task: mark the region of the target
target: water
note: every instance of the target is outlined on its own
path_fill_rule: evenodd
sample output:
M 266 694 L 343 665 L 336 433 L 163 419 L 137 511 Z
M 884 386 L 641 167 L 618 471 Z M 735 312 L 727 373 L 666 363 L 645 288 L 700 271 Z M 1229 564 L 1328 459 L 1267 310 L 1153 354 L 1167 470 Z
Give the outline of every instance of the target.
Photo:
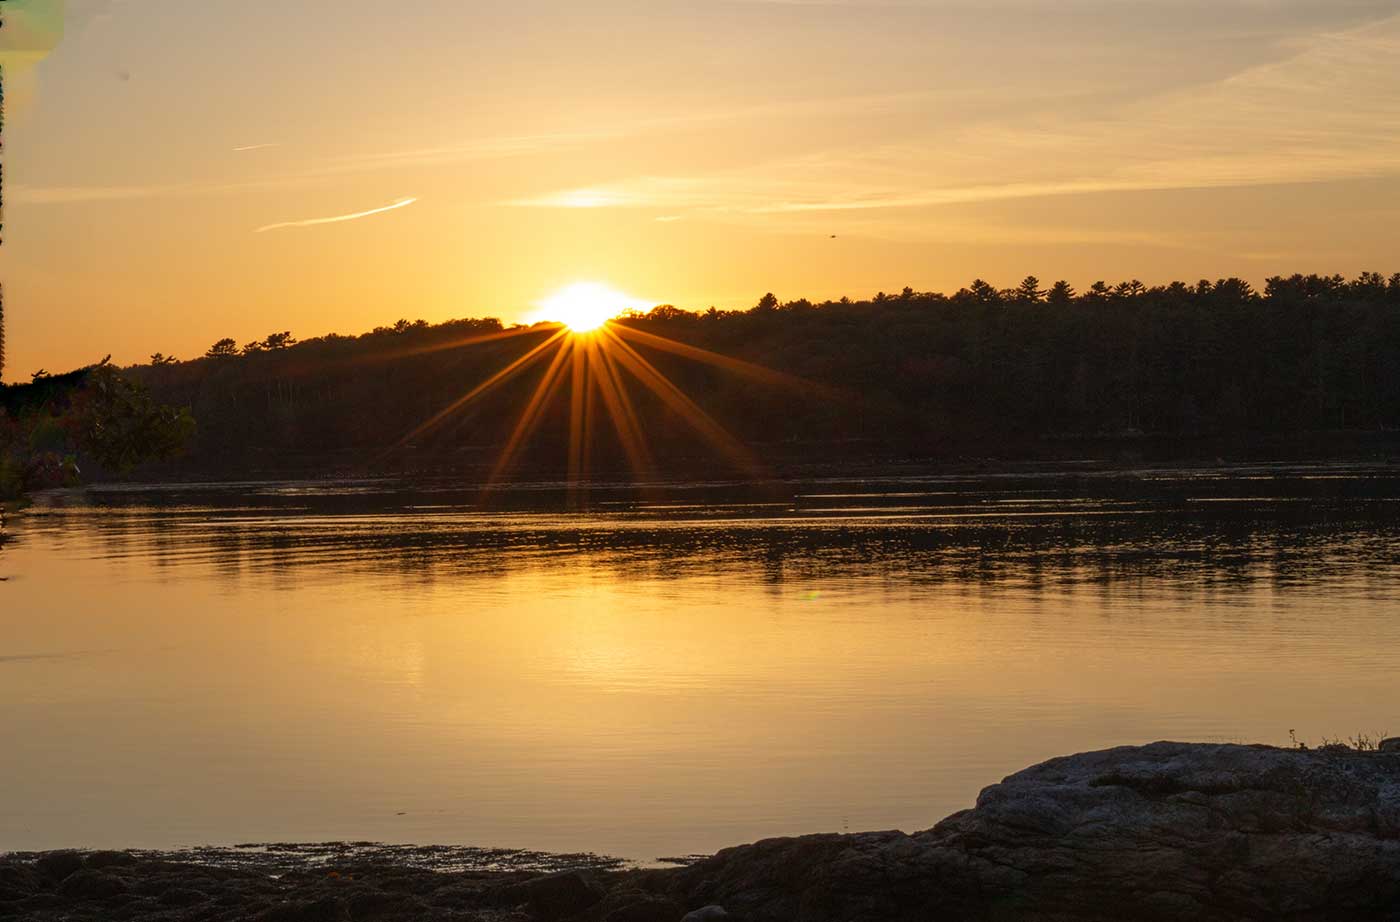
M 354 840 L 598 851 L 640 860 L 707 851 L 765 836 L 848 829 L 926 828 L 1008 773 L 1057 754 L 1165 738 L 1277 742 L 1400 730 L 1400 556 L 1397 470 L 1336 468 L 826 481 L 755 486 L 671 485 L 641 495 L 600 489 L 588 513 L 568 513 L 557 489 L 507 490 L 482 508 L 474 495 L 446 486 L 293 483 L 52 493 L 11 524 L 0 571 L 0 771 L 0 850 Z

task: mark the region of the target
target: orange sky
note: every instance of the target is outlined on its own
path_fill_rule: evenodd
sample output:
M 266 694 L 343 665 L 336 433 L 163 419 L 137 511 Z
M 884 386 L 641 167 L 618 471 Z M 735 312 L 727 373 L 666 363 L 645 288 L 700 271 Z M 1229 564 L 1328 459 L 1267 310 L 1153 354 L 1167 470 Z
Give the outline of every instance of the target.
M 552 291 L 579 281 L 602 282 L 648 303 L 741 308 L 771 289 L 784 298 L 859 295 L 904 287 L 953 290 L 978 276 L 1009 286 L 1024 276 L 1113 281 L 1400 269 L 1400 3 L 1371 0 L 610 0 L 585 4 L 548 0 L 404 0 L 240 0 L 69 0 L 56 47 L 7 56 L 6 231 L 0 269 L 6 288 L 8 381 L 101 359 L 135 362 L 155 351 L 194 357 L 223 335 L 245 342 L 285 328 L 300 336 L 361 331 L 399 318 L 532 317 Z M 54 0 L 10 0 L 13 17 L 60 10 Z

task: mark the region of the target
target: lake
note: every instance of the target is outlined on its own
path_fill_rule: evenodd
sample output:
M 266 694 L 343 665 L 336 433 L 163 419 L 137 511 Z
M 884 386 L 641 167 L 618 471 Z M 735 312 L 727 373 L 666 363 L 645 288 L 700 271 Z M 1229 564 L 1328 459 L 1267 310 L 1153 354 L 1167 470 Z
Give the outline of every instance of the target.
M 1163 739 L 1269 742 L 1400 732 L 1400 504 L 1400 469 L 1332 466 L 945 476 L 594 489 L 581 512 L 553 485 L 504 489 L 486 499 L 454 485 L 354 482 L 110 488 L 46 494 L 9 524 L 0 582 L 0 850 L 353 840 L 597 851 L 642 861 L 701 852 L 762 837 L 822 831 L 928 827 L 1007 774 L 1058 754 Z

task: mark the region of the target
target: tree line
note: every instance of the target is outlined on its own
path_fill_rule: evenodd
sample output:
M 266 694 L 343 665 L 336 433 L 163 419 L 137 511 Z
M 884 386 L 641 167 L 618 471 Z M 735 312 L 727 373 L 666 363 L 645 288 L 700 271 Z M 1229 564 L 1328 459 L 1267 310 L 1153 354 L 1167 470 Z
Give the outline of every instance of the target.
M 1400 277 L 1366 273 L 1355 279 L 1313 275 L 1270 278 L 1261 292 L 1240 278 L 1149 286 L 1139 282 L 1095 283 L 1080 293 L 1064 281 L 1045 285 L 1032 276 L 1010 289 L 978 280 L 950 295 L 912 290 L 818 303 L 766 295 L 751 309 L 690 312 L 666 305 L 620 318 L 616 324 L 785 373 L 814 387 L 771 384 L 644 344 L 636 347 L 686 394 L 761 456 L 784 458 L 989 456 L 1034 457 L 1078 440 L 1127 444 L 1144 439 L 1250 446 L 1315 432 L 1388 432 L 1400 428 Z M 200 423 L 185 470 L 349 470 L 408 463 L 445 467 L 483 462 L 505 441 L 544 369 L 536 367 L 406 444 L 403 436 L 550 335 L 546 326 L 493 340 L 509 329 L 495 318 L 430 323 L 404 320 L 359 336 L 334 335 L 301 341 L 282 331 L 243 347 L 223 338 L 197 360 L 178 362 L 159 355 L 131 372 L 164 404 L 190 407 Z M 642 429 L 659 459 L 673 463 L 705 457 L 706 447 L 675 409 L 628 379 Z M 544 471 L 565 455 L 568 407 L 551 406 L 523 462 Z M 604 425 L 600 463 L 619 460 L 617 446 Z

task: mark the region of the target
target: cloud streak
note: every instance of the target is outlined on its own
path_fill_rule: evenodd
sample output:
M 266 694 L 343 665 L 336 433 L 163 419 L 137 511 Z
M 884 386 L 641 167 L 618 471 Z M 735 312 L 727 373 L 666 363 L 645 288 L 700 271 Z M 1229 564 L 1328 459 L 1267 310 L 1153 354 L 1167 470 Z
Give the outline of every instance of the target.
M 434 147 L 403 149 L 333 157 L 318 166 L 298 171 L 234 181 L 200 181 L 102 186 L 8 186 L 6 192 L 11 203 L 36 205 L 77 204 L 155 198 L 232 194 L 261 189 L 288 188 L 333 181 L 360 174 L 459 165 L 565 153 L 596 145 L 714 123 L 760 119 L 830 118 L 839 114 L 897 112 L 933 98 L 981 96 L 976 92 L 924 92 L 920 91 L 835 97 L 817 97 L 641 118 L 596 129 L 482 137 Z M 232 149 L 241 152 L 283 145 L 261 144 Z
M 416 202 L 417 198 L 406 198 L 390 205 L 350 214 L 321 218 L 274 223 L 259 228 L 254 232 L 261 233 L 279 229 L 317 226 L 352 221 L 403 208 Z
M 508 201 L 511 206 L 553 208 L 605 207 L 655 209 L 662 212 L 747 221 L 776 216 L 928 208 L 1041 197 L 1313 183 L 1400 175 L 1400 15 L 1359 29 L 1316 36 L 1284 60 L 1243 71 L 1223 80 L 1129 103 L 1113 111 L 1084 111 L 1073 117 L 1058 109 L 1047 117 L 969 123 L 937 132 L 912 134 L 900 143 L 843 148 L 710 173 L 641 176 Z

